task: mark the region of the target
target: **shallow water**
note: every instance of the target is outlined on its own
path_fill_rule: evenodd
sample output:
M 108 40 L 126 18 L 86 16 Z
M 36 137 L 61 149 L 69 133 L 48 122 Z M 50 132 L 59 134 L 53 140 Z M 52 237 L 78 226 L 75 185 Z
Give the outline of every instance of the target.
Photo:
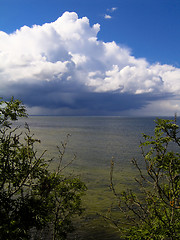
M 88 190 L 86 194 L 83 198 L 83 203 L 86 210 L 82 219 L 76 220 L 76 224 L 78 228 L 77 232 L 69 237 L 72 239 L 80 239 L 113 240 L 121 238 L 119 233 L 108 225 L 97 213 L 104 215 L 106 214 L 114 198 L 109 186 L 110 182 L 109 178 L 110 172 L 110 166 L 111 158 L 114 157 L 115 164 L 114 175 L 114 182 L 120 190 L 134 187 L 134 181 L 133 180 L 137 173 L 131 163 L 133 157 L 138 158 L 141 162 L 141 154 L 139 146 L 143 133 L 152 135 L 155 125 L 153 117 L 144 118 L 100 117 L 45 117 L 35 116 L 25 120 L 29 125 L 31 130 L 37 138 L 41 140 L 41 144 L 37 146 L 38 151 L 42 153 L 44 149 L 47 149 L 46 157 L 49 158 L 55 157 L 54 164 L 55 169 L 57 165 L 58 153 L 57 146 L 66 139 L 67 134 L 71 134 L 64 159 L 64 165 L 73 158 L 73 153 L 77 156 L 75 160 L 65 171 L 72 172 L 76 175 L 80 175 L 81 179 L 87 184 Z M 23 125 L 24 120 L 20 120 L 19 124 Z

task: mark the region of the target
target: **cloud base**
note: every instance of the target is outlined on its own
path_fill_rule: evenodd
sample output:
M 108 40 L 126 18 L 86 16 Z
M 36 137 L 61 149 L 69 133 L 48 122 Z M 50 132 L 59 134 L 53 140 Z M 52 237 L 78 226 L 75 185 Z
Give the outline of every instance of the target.
M 129 115 L 155 115 L 161 113 L 166 115 L 170 115 L 180 111 L 179 97 L 180 89 L 180 69 L 169 65 L 162 65 L 158 63 L 151 65 L 144 59 L 138 59 L 131 55 L 129 49 L 120 46 L 113 42 L 107 42 L 99 41 L 97 36 L 101 26 L 98 24 L 91 26 L 87 17 L 79 18 L 77 14 L 73 12 L 66 12 L 53 23 L 46 23 L 41 26 L 37 25 L 30 27 L 24 26 L 10 35 L 0 31 L 0 96 L 8 98 L 12 95 L 20 99 L 27 105 L 29 112 L 33 114 L 56 115 L 120 115 L 124 114 Z

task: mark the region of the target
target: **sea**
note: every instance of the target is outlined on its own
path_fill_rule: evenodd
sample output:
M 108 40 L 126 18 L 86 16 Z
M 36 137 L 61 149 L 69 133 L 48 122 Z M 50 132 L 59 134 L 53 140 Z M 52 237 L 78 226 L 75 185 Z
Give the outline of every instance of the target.
M 137 159 L 138 163 L 143 166 L 143 161 L 140 144 L 143 140 L 143 133 L 149 135 L 153 135 L 156 117 L 118 117 L 102 116 L 98 117 L 78 116 L 69 117 L 61 116 L 31 116 L 26 119 L 20 119 L 17 124 L 21 126 L 22 130 L 25 122 L 28 124 L 32 134 L 34 134 L 34 138 L 41 140 L 41 144 L 37 143 L 36 147 L 39 154 L 46 150 L 45 157 L 53 160 L 52 172 L 56 169 L 59 159 L 58 154 L 64 143 L 67 143 L 64 158 L 62 165 L 65 166 L 64 174 L 69 174 L 80 177 L 86 184 L 88 189 L 83 199 L 83 203 L 86 210 L 81 218 L 76 219 L 75 223 L 77 230 L 74 234 L 70 235 L 69 239 L 89 240 L 93 239 L 100 240 L 113 240 L 120 239 L 120 234 L 117 229 L 113 228 L 111 223 L 107 223 L 103 218 L 106 214 L 108 210 L 114 203 L 114 196 L 110 189 L 110 182 L 111 160 L 115 162 L 113 179 L 115 187 L 120 191 L 131 188 L 136 188 L 134 184 L 134 179 L 139 174 L 131 162 L 133 158 Z
M 28 123 L 32 133 L 34 133 L 35 137 L 41 140 L 41 147 L 47 150 L 48 153 L 52 155 L 57 151 L 57 146 L 61 146 L 61 142 L 65 142 L 68 134 L 68 144 L 67 148 L 71 150 L 72 153 L 76 154 L 76 163 L 83 167 L 103 167 L 108 166 L 111 158 L 114 157 L 119 163 L 123 165 L 127 163 L 138 154 L 140 142 L 143 140 L 142 133 L 152 135 L 155 125 L 155 117 L 143 117 L 139 118 L 131 117 L 87 117 L 41 116 L 31 116 L 26 119 L 20 119 L 17 124 L 23 126 L 24 122 Z

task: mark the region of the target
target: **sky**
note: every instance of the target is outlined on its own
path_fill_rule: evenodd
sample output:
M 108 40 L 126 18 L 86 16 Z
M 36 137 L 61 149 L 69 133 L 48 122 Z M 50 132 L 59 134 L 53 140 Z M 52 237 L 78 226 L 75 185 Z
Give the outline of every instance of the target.
M 12 96 L 23 101 L 31 115 L 73 115 L 95 116 L 99 115 L 118 116 L 171 116 L 175 114 L 180 115 L 180 0 L 75 0 L 0 0 L 0 96 L 7 101 Z

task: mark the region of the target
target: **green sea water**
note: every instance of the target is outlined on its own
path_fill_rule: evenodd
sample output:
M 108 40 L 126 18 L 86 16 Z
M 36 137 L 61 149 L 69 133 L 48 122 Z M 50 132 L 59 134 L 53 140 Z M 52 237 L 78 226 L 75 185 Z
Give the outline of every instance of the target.
M 81 218 L 76 218 L 74 222 L 77 228 L 76 232 L 68 237 L 70 239 L 79 239 L 113 240 L 120 239 L 120 233 L 102 218 L 100 215 L 106 215 L 109 209 L 115 200 L 110 188 L 110 163 L 113 156 L 115 162 L 114 173 L 114 183 L 117 189 L 121 191 L 127 188 L 137 188 L 134 184 L 134 179 L 138 173 L 131 163 L 133 157 L 139 160 L 140 166 L 142 161 L 141 152 L 139 146 L 142 139 L 142 133 L 144 133 L 152 135 L 155 125 L 153 117 L 143 118 L 109 117 L 70 117 L 30 116 L 26 121 L 35 137 L 41 140 L 41 144 L 35 146 L 40 153 L 47 149 L 46 158 L 54 158 L 53 169 L 56 169 L 58 161 L 58 151 L 57 146 L 61 146 L 61 142 L 65 142 L 67 134 L 70 135 L 63 164 L 66 165 L 76 154 L 76 158 L 70 166 L 65 169 L 65 173 L 77 175 L 85 182 L 88 188 L 86 194 L 83 198 L 83 205 L 86 210 Z M 120 212 L 114 211 L 114 217 L 120 218 Z M 20 120 L 19 124 L 23 126 L 25 120 Z
M 151 134 L 155 125 L 153 120 L 155 118 L 133 118 L 111 117 L 50 117 L 32 116 L 25 120 L 29 125 L 35 136 L 41 140 L 41 147 L 47 149 L 50 154 L 56 154 L 57 150 L 56 146 L 66 139 L 66 135 L 70 134 L 68 147 L 71 153 L 75 153 L 77 156 L 76 164 L 80 167 L 93 167 L 100 168 L 109 166 L 110 159 L 113 155 L 118 163 L 123 167 L 127 164 L 132 157 L 138 154 L 137 152 L 139 144 L 142 139 L 142 133 Z M 23 125 L 23 120 L 17 124 Z

